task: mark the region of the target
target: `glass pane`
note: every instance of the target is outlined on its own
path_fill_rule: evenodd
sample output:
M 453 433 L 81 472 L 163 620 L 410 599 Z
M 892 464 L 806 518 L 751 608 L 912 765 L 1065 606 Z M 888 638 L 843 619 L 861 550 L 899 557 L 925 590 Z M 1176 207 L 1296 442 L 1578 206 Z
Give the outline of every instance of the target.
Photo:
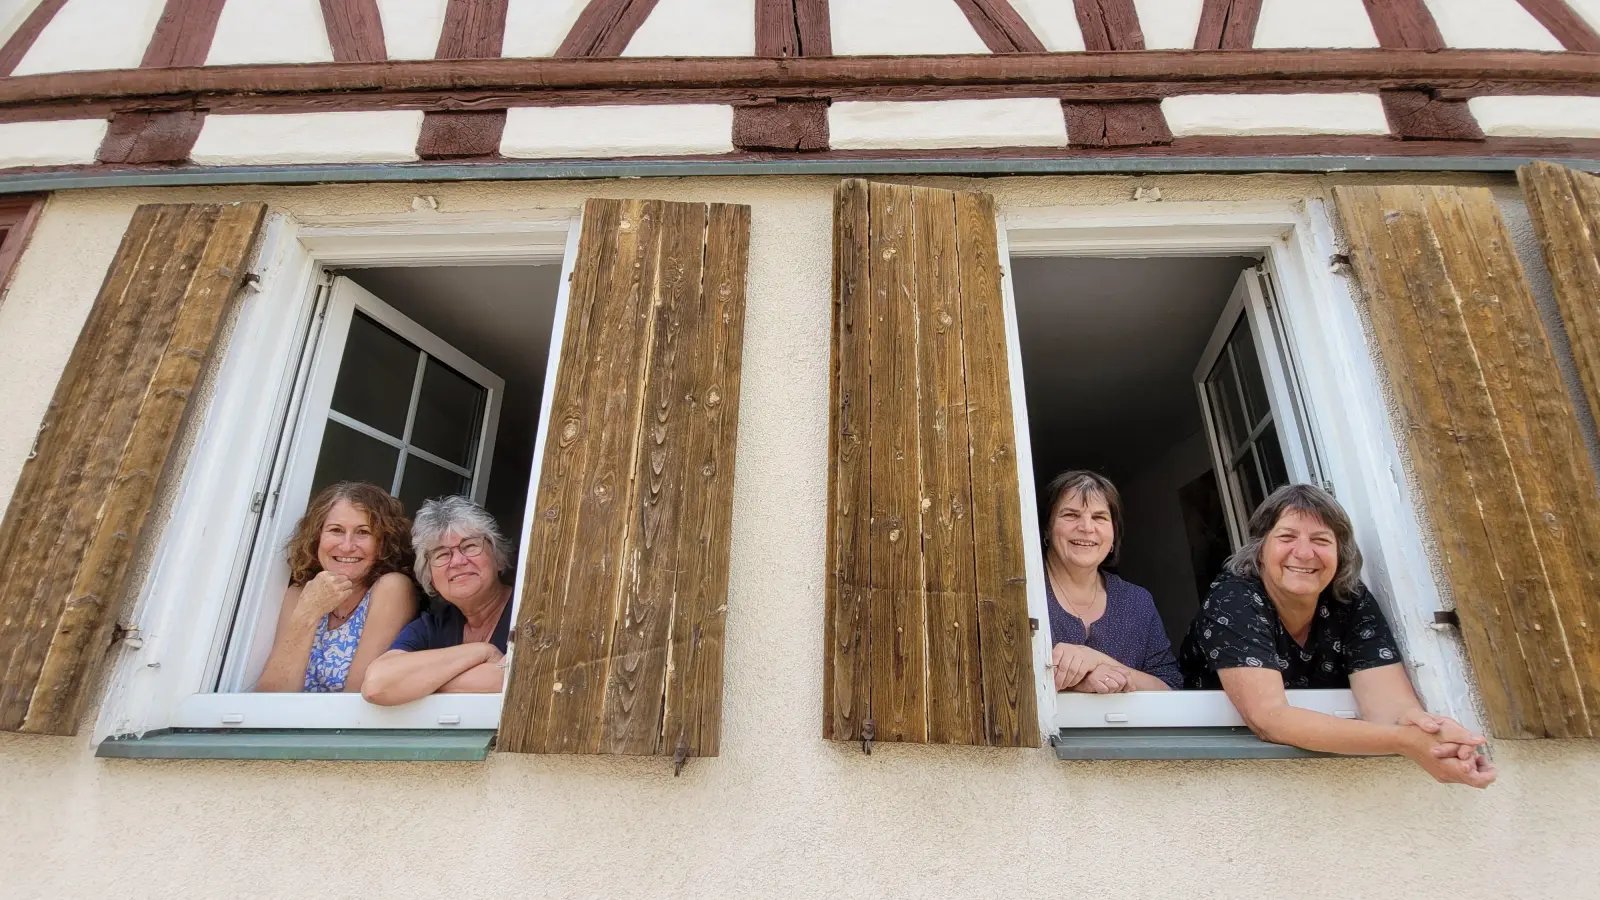
M 340 481 L 366 481 L 387 490 L 391 490 L 398 459 L 399 449 L 330 419 L 327 423 L 314 477 L 313 493 L 330 484 Z
M 1207 393 L 1213 405 L 1212 414 L 1229 457 L 1236 453 L 1249 434 L 1244 424 L 1237 385 L 1233 375 L 1229 352 L 1224 350 L 1207 379 Z
M 410 344 L 358 311 L 353 317 L 341 361 L 332 401 L 332 408 L 373 428 L 398 438 L 403 435 L 420 351 Z
M 1241 492 L 1239 498 L 1244 510 L 1244 518 L 1240 521 L 1246 521 L 1265 498 L 1265 492 L 1262 488 L 1260 477 L 1251 453 L 1247 453 L 1235 467 L 1235 481 Z
M 408 453 L 400 491 L 398 495 L 408 514 L 415 515 L 422 502 L 428 499 L 455 494 L 466 494 L 470 487 L 467 479 L 455 473 Z
M 417 410 L 413 422 L 410 444 L 469 469 L 476 451 L 487 397 L 487 390 L 434 359 L 428 359 Z
M 1243 383 L 1249 422 L 1252 427 L 1260 423 L 1264 417 L 1270 413 L 1270 405 L 1266 386 L 1247 319 L 1241 316 L 1240 323 L 1229 339 L 1238 373 Z
M 1289 483 L 1289 476 L 1275 427 L 1268 427 L 1256 444 L 1256 451 L 1267 481 L 1266 489 L 1269 493 L 1277 488 Z

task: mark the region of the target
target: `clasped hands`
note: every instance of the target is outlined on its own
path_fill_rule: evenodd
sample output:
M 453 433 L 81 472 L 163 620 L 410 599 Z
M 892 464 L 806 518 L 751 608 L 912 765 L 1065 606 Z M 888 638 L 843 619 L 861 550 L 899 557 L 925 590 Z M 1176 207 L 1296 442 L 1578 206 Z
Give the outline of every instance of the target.
M 1451 718 L 1416 710 L 1400 716 L 1396 724 L 1405 729 L 1401 752 L 1419 764 L 1440 783 L 1460 783 L 1482 788 L 1493 782 L 1498 772 L 1480 748 L 1487 744 L 1485 737 L 1473 733 Z
M 1052 663 L 1057 691 L 1071 690 L 1080 692 L 1109 694 L 1136 690 L 1127 668 L 1106 654 L 1083 645 L 1066 643 L 1054 644 L 1052 652 Z

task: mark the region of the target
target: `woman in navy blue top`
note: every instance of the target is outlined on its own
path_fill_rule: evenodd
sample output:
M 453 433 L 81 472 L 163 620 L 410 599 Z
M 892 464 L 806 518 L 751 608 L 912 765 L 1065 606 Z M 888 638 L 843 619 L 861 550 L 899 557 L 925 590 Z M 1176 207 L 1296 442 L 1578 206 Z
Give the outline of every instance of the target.
M 1046 487 L 1048 517 L 1045 529 L 1047 589 L 1053 647 L 1052 658 L 1057 690 L 1100 693 L 1181 688 L 1182 678 L 1151 593 L 1107 570 L 1118 562 L 1122 533 L 1120 496 L 1110 480 L 1094 471 L 1074 470 L 1058 476 Z

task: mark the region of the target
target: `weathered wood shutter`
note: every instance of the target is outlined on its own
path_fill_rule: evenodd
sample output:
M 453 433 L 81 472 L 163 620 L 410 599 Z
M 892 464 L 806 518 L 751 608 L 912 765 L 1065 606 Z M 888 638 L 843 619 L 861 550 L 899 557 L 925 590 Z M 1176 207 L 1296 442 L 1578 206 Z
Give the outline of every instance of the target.
M 0 531 L 0 730 L 73 735 L 124 594 L 127 567 L 155 499 L 160 478 L 196 382 L 215 342 L 219 324 L 237 293 L 264 211 L 263 204 L 148 205 L 137 208 L 42 422 L 34 454 L 25 462 Z
M 836 193 L 824 719 L 825 738 L 1006 746 L 1039 746 L 1016 455 L 994 206 L 989 195 L 848 181 Z
M 591 200 L 585 206 L 515 637 L 513 660 L 497 747 L 518 752 L 715 756 L 720 742 L 723 648 L 749 225 L 749 207 L 638 200 Z
M 1494 735 L 1502 737 L 1600 737 L 1600 497 L 1576 417 L 1506 227 L 1488 189 L 1407 186 L 1334 189 L 1336 204 L 1349 234 L 1353 266 L 1367 296 L 1381 357 L 1396 395 L 1427 522 L 1431 524 Z
M 1552 280 L 1553 289 L 1591 412 L 1600 418 L 1600 178 L 1541 161 L 1519 169 L 1519 177 Z

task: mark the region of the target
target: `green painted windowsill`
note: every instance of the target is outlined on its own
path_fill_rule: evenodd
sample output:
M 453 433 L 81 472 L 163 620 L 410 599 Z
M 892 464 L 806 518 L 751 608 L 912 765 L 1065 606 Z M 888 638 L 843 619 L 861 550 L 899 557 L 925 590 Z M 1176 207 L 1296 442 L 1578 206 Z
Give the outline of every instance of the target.
M 148 733 L 140 737 L 116 737 L 101 741 L 96 750 L 96 757 L 125 759 L 326 760 L 361 761 L 484 761 L 496 733 L 492 730 L 376 730 L 372 729 L 280 730 L 217 729 L 213 730 L 166 730 Z
M 1049 739 L 1057 757 L 1062 760 L 1162 760 L 1311 758 L 1335 756 L 1263 741 L 1244 726 L 1230 727 L 1140 728 L 1063 728 Z

